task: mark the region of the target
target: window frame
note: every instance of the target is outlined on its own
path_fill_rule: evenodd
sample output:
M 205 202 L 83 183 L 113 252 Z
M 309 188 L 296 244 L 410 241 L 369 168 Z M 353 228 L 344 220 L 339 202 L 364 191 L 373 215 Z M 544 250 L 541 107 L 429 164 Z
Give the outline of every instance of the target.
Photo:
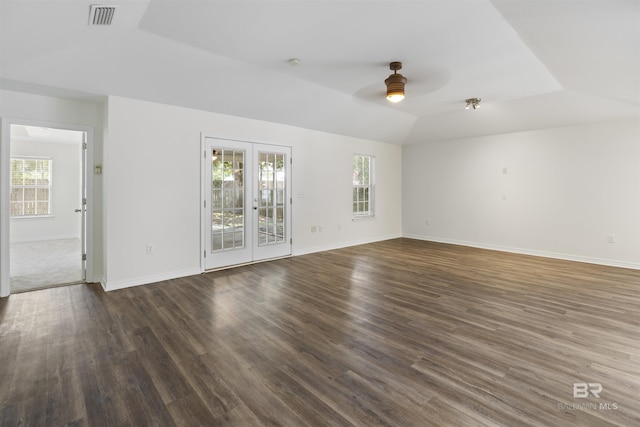
M 357 153 L 352 156 L 352 220 L 358 220 L 375 218 L 375 156 L 366 154 L 361 154 Z M 357 170 L 355 166 L 356 162 L 361 162 L 363 158 L 368 160 L 368 183 L 361 183 L 359 178 L 357 176 Z M 362 188 L 366 194 L 366 199 L 360 199 L 356 196 Z M 357 209 L 358 203 L 367 203 L 367 209 Z
M 9 189 L 10 198 L 9 205 L 10 219 L 26 219 L 45 218 L 53 216 L 52 198 L 53 188 L 53 157 L 32 156 L 16 155 L 10 157 L 10 171 L 13 171 L 13 164 L 15 160 L 24 161 L 44 161 L 48 162 L 48 175 L 49 177 L 47 185 L 36 184 L 32 185 L 13 185 L 13 177 L 10 176 Z M 25 189 L 48 189 L 48 196 L 46 201 L 47 205 L 47 213 L 38 213 L 38 208 L 37 204 L 40 202 L 44 202 L 45 200 L 40 201 L 36 198 L 36 214 L 12 215 L 12 206 L 17 201 L 11 200 L 12 190 L 16 188 Z M 23 196 L 22 200 L 20 201 L 23 207 L 22 211 L 24 212 L 25 201 Z

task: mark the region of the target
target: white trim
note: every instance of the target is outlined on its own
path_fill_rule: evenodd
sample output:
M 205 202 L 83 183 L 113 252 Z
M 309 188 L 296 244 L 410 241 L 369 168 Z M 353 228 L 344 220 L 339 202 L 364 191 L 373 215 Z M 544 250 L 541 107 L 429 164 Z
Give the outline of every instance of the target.
M 11 220 L 18 219 L 55 217 L 53 210 L 53 191 L 54 185 L 53 178 L 54 174 L 53 157 L 31 156 L 15 155 L 17 156 L 10 156 L 10 162 L 19 160 L 23 161 L 25 160 L 48 161 L 49 171 L 49 180 L 48 185 L 16 185 L 12 186 L 10 181 L 10 193 L 12 188 L 20 188 L 24 189 L 29 188 L 35 188 L 37 193 L 37 188 L 44 188 L 48 189 L 48 213 L 44 214 L 24 215 L 10 216 Z M 22 210 L 24 211 L 25 200 L 23 195 L 22 206 Z M 37 205 L 38 201 L 36 197 L 36 205 Z M 37 206 L 36 208 L 36 212 L 38 210 Z
M 292 201 L 293 187 L 292 171 L 293 167 L 293 149 L 292 145 L 232 139 L 212 136 L 200 132 L 201 142 L 200 158 L 201 166 L 201 193 L 200 204 L 201 214 L 200 229 L 201 233 L 200 254 L 200 268 L 202 272 L 283 257 L 287 257 L 293 255 L 293 247 L 292 240 L 296 241 L 293 235 Z M 208 155 L 208 144 L 212 143 L 211 139 L 220 142 L 219 147 L 241 145 L 246 151 L 245 163 L 251 168 L 245 170 L 245 182 L 254 182 L 253 174 L 258 154 L 262 150 L 282 150 L 287 152 L 288 159 L 286 179 L 286 191 L 285 195 L 286 203 L 285 227 L 288 232 L 288 238 L 277 248 L 281 250 L 267 252 L 266 247 L 260 247 L 257 243 L 257 228 L 249 227 L 252 231 L 245 234 L 246 246 L 237 250 L 236 255 L 243 255 L 242 263 L 234 255 L 234 251 L 222 251 L 214 258 L 207 260 L 205 253 L 212 255 L 208 249 L 210 236 L 209 232 L 211 225 L 210 206 L 205 206 L 205 202 L 211 203 L 209 194 L 211 165 Z M 253 194 L 256 188 L 247 188 L 245 206 L 249 209 L 254 203 L 249 201 L 258 195 Z M 252 222 L 257 224 L 256 211 L 251 209 L 246 214 Z M 219 263 L 219 266 L 212 266 L 212 262 Z
M 578 256 L 574 255 L 527 249 L 496 245 L 485 244 L 474 242 L 462 241 L 425 236 L 408 234 L 403 234 L 403 237 L 419 240 L 450 244 L 497 251 L 541 257 L 592 264 L 614 267 L 640 270 L 640 263 L 623 262 L 612 260 Z
M 31 242 L 50 241 L 59 240 L 76 239 L 80 240 L 82 236 L 76 235 L 60 235 L 58 236 L 50 236 L 45 238 L 31 237 L 29 238 L 12 241 L 10 242 L 11 244 L 16 243 L 27 243 Z
M 293 256 L 297 256 L 326 251 L 338 249 L 372 243 L 379 242 L 387 240 L 399 238 L 404 237 L 400 234 L 395 234 L 393 235 L 383 236 L 364 239 L 352 241 L 342 242 L 334 244 L 303 249 L 301 250 L 293 250 Z M 294 244 L 295 246 L 295 239 Z
M 9 207 L 10 187 L 10 126 L 12 122 L 6 118 L 2 118 L 0 125 L 1 130 L 0 141 L 0 297 L 7 297 L 10 293 L 10 255 L 9 251 L 10 241 L 10 211 Z
M 362 216 L 352 217 L 352 221 L 355 222 L 364 221 L 368 221 L 377 219 L 377 216 L 373 215 L 364 215 Z
M 181 270 L 155 275 L 110 282 L 101 278 L 100 282 L 105 292 L 122 289 L 154 283 L 191 276 L 202 274 L 198 268 L 191 268 L 189 269 Z
M 364 154 L 354 153 L 352 157 L 352 165 L 354 157 L 365 157 L 369 159 L 369 184 L 365 185 L 351 184 L 352 191 L 357 188 L 369 188 L 369 197 L 368 202 L 369 206 L 368 213 L 364 215 L 359 215 L 353 212 L 353 205 L 351 209 L 352 213 L 352 220 L 369 219 L 375 219 L 376 215 L 375 193 L 376 181 L 376 156 L 369 154 Z M 352 205 L 353 203 L 353 195 L 352 197 Z
M 48 219 L 55 219 L 57 215 L 48 214 L 47 215 L 43 215 L 17 216 L 10 217 L 10 221 L 19 221 L 27 220 Z
M 207 236 L 206 238 L 207 222 L 206 208 L 203 203 L 206 198 L 205 191 L 207 187 L 206 183 L 205 174 L 208 163 L 206 157 L 206 140 L 207 136 L 201 131 L 201 148 L 200 152 L 201 156 L 201 168 L 200 172 L 201 182 L 201 188 L 200 207 L 201 211 L 200 220 L 201 218 L 200 225 L 201 236 L 200 245 L 200 271 L 201 273 L 206 271 L 206 259 L 205 255 Z
M 87 136 L 87 163 L 92 163 L 94 158 L 94 128 L 89 126 L 25 119 L 2 117 L 0 121 L 1 132 L 0 137 L 0 260 L 0 297 L 7 297 L 10 293 L 10 236 L 10 227 L 9 202 L 10 192 L 9 188 L 10 166 L 10 125 L 20 125 L 53 128 L 85 132 Z M 93 259 L 94 255 L 93 246 L 94 227 L 93 208 L 93 169 L 87 164 L 84 172 L 86 179 L 85 185 L 87 198 L 85 226 L 86 234 L 86 239 L 85 243 L 87 256 L 85 274 L 86 281 L 91 282 L 93 278 Z

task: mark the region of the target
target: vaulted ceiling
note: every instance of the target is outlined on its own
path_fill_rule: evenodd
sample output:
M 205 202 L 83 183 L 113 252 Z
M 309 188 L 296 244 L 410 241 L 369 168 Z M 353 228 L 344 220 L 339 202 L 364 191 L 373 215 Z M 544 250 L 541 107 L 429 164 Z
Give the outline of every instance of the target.
M 0 88 L 85 99 L 107 95 L 115 95 L 258 119 L 397 144 L 416 143 L 455 138 L 579 124 L 640 116 L 640 3 L 636 0 L 436 0 L 409 1 L 321 0 L 271 1 L 110 0 L 109 5 L 119 5 L 111 26 L 88 26 L 89 10 L 95 0 L 58 1 L 2 0 L 0 4 Z M 385 99 L 384 79 L 390 74 L 390 61 L 403 61 L 402 74 L 408 78 L 405 101 L 394 105 Z M 465 98 L 482 97 L 480 110 L 465 110 Z M 299 66 L 289 65 L 289 58 L 299 58 Z

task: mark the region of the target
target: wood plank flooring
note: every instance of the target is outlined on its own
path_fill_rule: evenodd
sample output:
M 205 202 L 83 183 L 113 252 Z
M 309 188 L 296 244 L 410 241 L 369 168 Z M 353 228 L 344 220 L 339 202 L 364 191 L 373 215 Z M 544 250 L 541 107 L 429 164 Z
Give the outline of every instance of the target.
M 379 426 L 640 426 L 640 272 L 405 239 L 394 240 L 269 262 L 107 293 L 97 285 L 77 285 L 13 295 L 0 301 L 0 421 L 3 426 Z M 573 383 L 589 383 L 601 397 L 573 398 Z

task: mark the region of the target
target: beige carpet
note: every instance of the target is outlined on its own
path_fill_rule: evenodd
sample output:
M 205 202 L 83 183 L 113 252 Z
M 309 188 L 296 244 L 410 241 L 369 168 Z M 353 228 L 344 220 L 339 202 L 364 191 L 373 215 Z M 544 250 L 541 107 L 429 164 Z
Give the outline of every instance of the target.
M 83 280 L 82 273 L 81 244 L 79 239 L 65 239 L 18 243 L 12 243 L 10 247 L 10 285 L 12 293 L 21 292 L 66 284 L 79 282 Z

